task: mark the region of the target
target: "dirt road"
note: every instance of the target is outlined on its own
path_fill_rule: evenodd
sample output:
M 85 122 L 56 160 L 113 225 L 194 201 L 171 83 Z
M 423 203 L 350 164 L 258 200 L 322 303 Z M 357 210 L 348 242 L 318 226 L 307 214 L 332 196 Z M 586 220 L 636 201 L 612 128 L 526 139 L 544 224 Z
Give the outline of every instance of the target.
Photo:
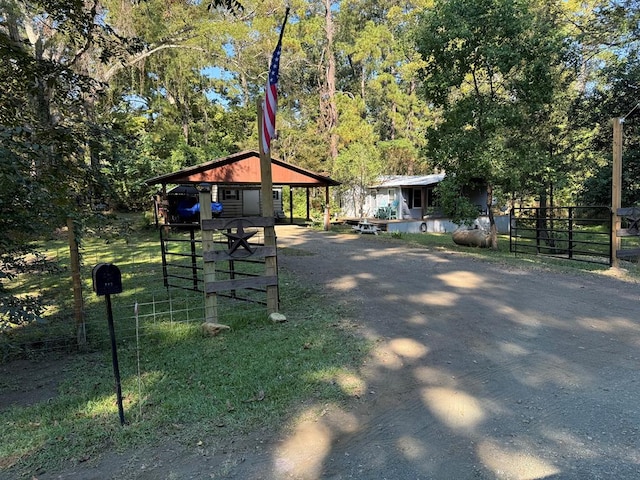
M 370 236 L 334 236 L 299 230 L 279 233 L 279 245 L 313 252 L 315 256 L 282 256 L 281 266 L 330 291 L 334 300 L 358 305 L 362 333 L 377 343 L 374 354 L 358 373 L 366 386 L 363 401 L 346 412 L 336 408 L 317 421 L 304 422 L 294 436 L 281 445 L 255 475 L 236 478 L 411 479 L 640 479 L 640 320 L 640 286 L 599 274 L 565 274 L 539 270 L 521 270 L 450 254 L 378 242 Z
M 217 452 L 210 457 L 173 457 L 158 468 L 137 469 L 136 478 L 227 478 L 243 480 L 337 479 L 640 479 L 640 352 L 640 285 L 601 274 L 570 274 L 534 269 L 521 269 L 475 260 L 463 255 L 416 248 L 393 242 L 380 242 L 372 236 L 334 235 L 293 227 L 278 228 L 278 245 L 284 248 L 278 265 L 328 293 L 326 297 L 350 309 L 356 322 L 355 331 L 374 342 L 373 354 L 353 377 L 343 380 L 361 391 L 348 405 L 324 405 L 320 416 L 303 414 L 291 434 L 265 442 L 264 432 L 225 452 Z

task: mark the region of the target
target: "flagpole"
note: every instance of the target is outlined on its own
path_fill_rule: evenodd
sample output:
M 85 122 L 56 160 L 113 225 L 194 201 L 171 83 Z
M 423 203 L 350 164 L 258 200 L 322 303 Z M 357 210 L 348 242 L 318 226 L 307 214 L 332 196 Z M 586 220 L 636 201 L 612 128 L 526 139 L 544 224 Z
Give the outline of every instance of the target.
M 265 151 L 263 140 L 264 134 L 263 121 L 264 123 L 264 112 L 263 107 L 264 103 L 262 99 L 258 99 L 257 104 L 258 137 L 261 175 L 261 190 L 262 216 L 274 220 L 273 184 L 272 175 L 271 152 L 270 144 L 268 151 Z M 267 309 L 269 314 L 278 312 L 279 306 L 279 292 L 278 285 L 266 286 L 267 302 Z M 272 223 L 264 228 L 264 243 L 265 247 L 270 247 L 277 248 L 275 230 L 274 224 Z M 268 276 L 277 276 L 277 257 L 274 256 L 265 258 L 265 274 Z M 276 50 L 280 49 L 284 31 L 289 12 L 289 7 L 287 7 Z
M 258 99 L 257 105 L 258 119 L 258 130 L 259 134 L 258 139 L 259 145 L 261 172 L 261 182 L 262 214 L 263 217 L 274 217 L 274 206 L 272 190 L 271 149 L 269 145 L 268 151 L 265 151 L 264 144 L 264 117 L 265 113 L 263 109 L 264 104 L 263 99 Z M 284 20 L 280 31 L 276 50 L 280 49 L 284 32 L 290 9 L 288 6 L 285 12 Z M 273 125 L 275 127 L 275 118 Z M 271 64 L 270 68 L 274 67 Z
M 290 9 L 291 8 L 287 6 L 285 12 L 285 16 L 279 36 L 278 44 L 281 44 L 285 27 L 288 17 Z

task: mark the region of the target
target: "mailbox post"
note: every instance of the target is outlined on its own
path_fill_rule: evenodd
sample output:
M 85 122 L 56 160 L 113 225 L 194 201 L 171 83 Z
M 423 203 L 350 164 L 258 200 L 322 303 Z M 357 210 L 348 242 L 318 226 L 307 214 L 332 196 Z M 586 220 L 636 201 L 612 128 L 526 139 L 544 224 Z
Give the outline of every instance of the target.
M 121 293 L 122 291 L 121 273 L 116 265 L 105 263 L 99 263 L 92 270 L 93 287 L 96 294 L 100 296 L 105 296 L 107 308 L 108 323 L 111 342 L 112 356 L 112 360 L 116 385 L 117 401 L 121 426 L 125 424 L 118 359 L 112 310 L 110 295 Z

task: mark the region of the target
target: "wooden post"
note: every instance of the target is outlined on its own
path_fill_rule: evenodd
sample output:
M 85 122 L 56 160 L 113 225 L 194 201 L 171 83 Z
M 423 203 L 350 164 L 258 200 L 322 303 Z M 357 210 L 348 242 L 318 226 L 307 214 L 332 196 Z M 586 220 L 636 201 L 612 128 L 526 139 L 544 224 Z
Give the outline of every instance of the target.
M 77 342 L 80 347 L 86 345 L 86 332 L 84 316 L 84 307 L 82 293 L 82 284 L 80 270 L 80 263 L 79 248 L 76 239 L 76 231 L 73 219 L 67 217 L 68 236 L 70 251 L 70 265 L 72 274 L 72 278 L 74 302 L 74 316 L 76 328 Z
M 258 98 L 258 117 L 259 145 L 261 172 L 261 180 L 262 216 L 273 218 L 274 211 L 271 159 L 270 152 L 264 152 L 262 137 L 262 125 L 263 119 L 262 100 Z M 279 307 L 278 302 L 279 295 L 278 290 L 278 285 L 270 285 L 266 287 L 267 301 L 267 310 L 269 314 L 278 312 Z M 275 226 L 268 226 L 264 228 L 264 243 L 265 247 L 276 247 L 276 241 Z M 277 276 L 277 256 L 265 258 L 265 276 Z
M 261 212 L 263 217 L 272 217 L 274 214 L 273 189 L 272 180 L 272 173 L 270 152 L 264 152 L 262 141 L 262 134 L 260 134 L 260 149 L 261 183 L 261 200 L 262 208 Z M 262 103 L 261 98 L 258 101 L 258 128 L 259 132 L 263 132 L 261 127 L 263 118 Z
M 294 207 L 293 202 L 293 186 L 290 186 L 289 191 L 289 198 L 290 218 L 290 224 L 294 224 L 294 216 L 293 211 Z
M 621 229 L 621 219 L 616 212 L 621 206 L 622 174 L 622 153 L 623 135 L 622 128 L 623 118 L 613 118 L 613 159 L 612 182 L 612 202 L 611 206 L 612 210 L 612 230 L 611 234 L 612 248 L 611 256 L 612 260 L 611 266 L 615 268 L 619 266 L 617 255 L 617 251 L 620 250 L 620 239 L 617 232 Z
M 202 247 L 203 253 L 213 250 L 213 231 L 203 229 L 203 220 L 212 220 L 211 201 L 211 185 L 207 183 L 203 183 L 198 186 L 199 192 L 199 205 L 201 225 L 202 243 Z M 207 294 L 206 289 L 206 285 L 211 282 L 215 282 L 215 263 L 205 261 L 203 266 L 204 278 L 205 323 L 217 323 L 218 318 L 217 311 L 217 297 L 216 293 Z
M 324 216 L 323 220 L 324 224 L 324 230 L 329 232 L 330 228 L 330 203 L 329 188 L 327 185 L 325 188 L 325 201 Z
M 167 224 L 171 223 L 170 221 L 168 207 L 169 209 L 166 184 L 164 182 L 162 185 L 162 191 L 160 203 L 160 216 L 162 219 L 162 224 Z

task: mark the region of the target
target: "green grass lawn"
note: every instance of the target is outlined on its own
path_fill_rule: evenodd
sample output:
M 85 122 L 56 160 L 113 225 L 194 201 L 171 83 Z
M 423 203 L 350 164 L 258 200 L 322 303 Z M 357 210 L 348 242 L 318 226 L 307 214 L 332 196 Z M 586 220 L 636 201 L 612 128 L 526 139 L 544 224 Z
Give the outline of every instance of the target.
M 498 235 L 498 249 L 478 248 L 456 245 L 452 240 L 451 233 L 417 233 L 383 232 L 373 238 L 382 241 L 402 242 L 410 246 L 420 246 L 437 250 L 454 252 L 486 260 L 521 266 L 530 266 L 550 268 L 572 271 L 605 271 L 610 268 L 605 264 L 579 262 L 546 255 L 536 255 L 533 249 L 524 254 L 510 252 L 509 235 Z M 631 261 L 620 262 L 620 266 L 632 276 L 640 276 L 640 269 L 636 258 Z M 638 245 L 640 241 L 640 237 L 628 237 L 623 239 L 622 248 L 632 248 Z M 349 225 L 338 225 L 332 227 L 332 232 L 356 234 Z M 593 237 L 594 241 L 602 241 L 601 235 Z

